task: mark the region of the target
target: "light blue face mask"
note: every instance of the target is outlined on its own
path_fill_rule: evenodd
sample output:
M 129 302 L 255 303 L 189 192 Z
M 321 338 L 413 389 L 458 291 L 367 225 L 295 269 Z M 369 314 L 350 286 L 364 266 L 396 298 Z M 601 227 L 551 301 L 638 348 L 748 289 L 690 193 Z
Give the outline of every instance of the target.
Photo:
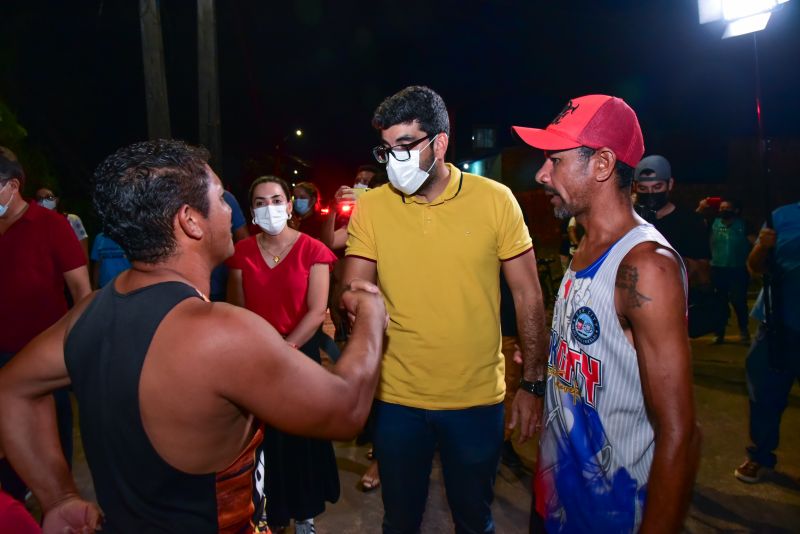
M 6 213 L 14 197 L 13 191 L 8 201 L 5 205 L 0 204 L 0 217 L 3 217 Z M 1 192 L 8 186 L 9 182 L 7 182 L 1 189 L 0 187 L 0 192 Z
M 296 198 L 293 202 L 294 209 L 299 213 L 297 214 L 303 215 L 309 211 L 310 207 L 310 200 L 306 198 Z
M 55 200 L 48 199 L 45 199 L 38 201 L 39 205 L 40 205 L 45 208 L 50 210 L 54 210 L 55 209 L 57 205 L 57 201 Z

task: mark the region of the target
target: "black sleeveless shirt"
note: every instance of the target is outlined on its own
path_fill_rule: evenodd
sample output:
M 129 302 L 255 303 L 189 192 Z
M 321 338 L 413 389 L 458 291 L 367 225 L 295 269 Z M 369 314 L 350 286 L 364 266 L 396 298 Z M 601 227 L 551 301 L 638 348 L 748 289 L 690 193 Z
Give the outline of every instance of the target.
M 200 297 L 194 288 L 181 282 L 162 282 L 124 294 L 116 292 L 113 281 L 101 289 L 70 331 L 65 344 L 65 361 L 79 405 L 81 434 L 98 501 L 107 518 L 102 531 L 114 533 L 211 533 L 222 532 L 243 533 L 252 531 L 251 477 L 254 464 L 254 448 L 261 438 L 260 430 L 237 460 L 223 472 L 198 475 L 188 474 L 172 467 L 159 456 L 144 431 L 139 406 L 139 382 L 146 355 L 155 332 L 164 317 L 179 303 L 187 298 Z

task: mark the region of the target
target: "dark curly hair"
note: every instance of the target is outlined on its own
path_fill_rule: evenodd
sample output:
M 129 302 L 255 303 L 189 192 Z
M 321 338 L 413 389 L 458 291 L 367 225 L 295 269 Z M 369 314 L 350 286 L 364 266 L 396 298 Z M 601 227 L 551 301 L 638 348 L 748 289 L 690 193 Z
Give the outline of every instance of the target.
M 173 254 L 177 245 L 173 225 L 175 215 L 185 204 L 197 210 L 205 217 L 209 214 L 208 190 L 209 178 L 206 165 L 209 155 L 205 148 L 190 146 L 182 141 L 161 139 L 137 143 L 120 149 L 100 164 L 94 174 L 93 205 L 102 223 L 103 232 L 120 245 L 130 260 L 151 263 L 159 262 Z
M 398 124 L 418 121 L 420 129 L 427 134 L 432 136 L 443 132 L 448 135 L 450 130 L 449 119 L 444 101 L 436 92 L 426 86 L 409 86 L 384 100 L 375 111 L 372 121 L 373 127 L 378 130 L 384 130 Z

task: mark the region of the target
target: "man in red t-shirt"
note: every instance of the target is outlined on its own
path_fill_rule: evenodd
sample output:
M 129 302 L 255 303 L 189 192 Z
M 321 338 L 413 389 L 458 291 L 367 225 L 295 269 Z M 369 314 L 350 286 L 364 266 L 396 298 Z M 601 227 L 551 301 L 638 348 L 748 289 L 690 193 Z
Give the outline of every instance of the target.
M 86 257 L 67 219 L 55 212 L 23 199 L 21 194 L 25 181 L 24 171 L 12 152 L 4 148 L 0 153 L 0 257 L 5 260 L 0 262 L 0 368 L 4 365 L 33 338 L 59 320 L 67 312 L 67 303 L 64 291 L 65 283 L 75 303 L 91 292 Z M 55 395 L 62 446 L 67 460 L 72 461 L 72 415 L 68 394 L 64 389 Z M 27 490 L 5 460 L 0 460 L 0 484 L 6 492 L 23 501 Z

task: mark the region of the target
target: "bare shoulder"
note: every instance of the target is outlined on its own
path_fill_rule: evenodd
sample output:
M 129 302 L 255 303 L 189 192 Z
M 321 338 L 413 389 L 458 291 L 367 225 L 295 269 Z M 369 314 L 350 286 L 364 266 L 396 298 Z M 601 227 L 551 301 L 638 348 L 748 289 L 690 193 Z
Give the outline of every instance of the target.
M 626 309 L 630 311 L 644 306 L 655 301 L 679 296 L 683 299 L 683 268 L 679 260 L 671 250 L 653 242 L 644 242 L 631 249 L 619 265 L 617 272 L 615 284 Z
M 643 276 L 651 278 L 661 278 L 672 279 L 676 277 L 680 281 L 683 267 L 673 251 L 655 242 L 650 241 L 639 244 L 630 250 L 621 263 L 619 267 L 625 266 L 629 269 L 634 268 Z
M 273 328 L 261 317 L 241 307 L 222 302 L 209 303 L 198 299 L 188 299 L 176 307 L 172 331 L 180 336 L 181 342 L 193 347 L 202 347 L 201 353 L 219 354 L 220 352 L 240 354 L 249 350 L 256 344 L 282 339 Z

